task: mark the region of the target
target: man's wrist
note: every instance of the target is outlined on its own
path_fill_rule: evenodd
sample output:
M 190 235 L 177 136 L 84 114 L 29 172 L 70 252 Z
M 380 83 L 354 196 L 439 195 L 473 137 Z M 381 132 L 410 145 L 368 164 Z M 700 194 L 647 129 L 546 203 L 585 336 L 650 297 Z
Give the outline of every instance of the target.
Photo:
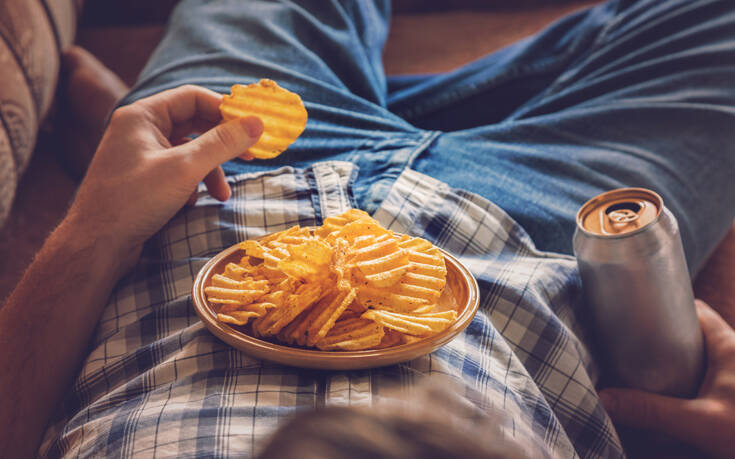
M 72 210 L 62 221 L 54 232 L 53 238 L 59 243 L 63 243 L 71 251 L 77 253 L 83 253 L 90 264 L 90 268 L 94 268 L 98 274 L 103 274 L 117 278 L 121 277 L 132 265 L 137 259 L 140 249 L 134 246 L 120 233 L 114 230 L 115 226 L 114 222 L 104 223 L 96 222 Z

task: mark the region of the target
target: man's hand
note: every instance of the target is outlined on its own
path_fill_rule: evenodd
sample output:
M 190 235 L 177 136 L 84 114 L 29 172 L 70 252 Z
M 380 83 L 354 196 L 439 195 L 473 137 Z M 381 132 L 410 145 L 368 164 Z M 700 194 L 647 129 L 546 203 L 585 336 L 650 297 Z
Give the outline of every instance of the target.
M 629 389 L 605 389 L 600 392 L 601 399 L 613 420 L 634 427 L 664 433 L 691 444 L 716 457 L 731 457 L 735 451 L 733 444 L 735 436 L 735 332 L 731 326 L 726 323 L 720 315 L 703 302 L 697 300 L 696 305 L 699 318 L 704 334 L 708 358 L 707 372 L 696 399 L 681 399 Z
M 139 255 L 142 243 L 164 225 L 187 201 L 193 190 L 203 178 L 211 194 L 221 200 L 229 199 L 230 191 L 219 164 L 245 152 L 262 133 L 262 123 L 256 117 L 218 125 L 220 96 L 202 88 L 185 86 L 144 99 L 115 112 L 68 215 L 49 237 L 0 312 L 0 455 L 4 457 L 32 457 L 36 453 L 44 428 L 71 383 L 80 363 L 86 356 L 90 338 L 112 288 Z M 197 139 L 177 145 L 177 139 L 198 132 L 204 132 Z
M 218 107 L 222 96 L 203 88 L 194 86 L 182 86 L 141 100 L 115 111 L 69 213 L 67 219 L 79 230 L 109 246 L 115 254 L 128 255 L 124 261 L 128 265 L 136 259 L 143 242 L 153 235 L 187 202 L 198 183 L 204 180 L 212 196 L 223 201 L 228 199 L 231 193 L 220 164 L 243 154 L 256 142 L 263 130 L 262 121 L 253 117 L 217 125 L 221 119 Z M 180 140 L 193 133 L 204 133 L 195 139 L 187 142 Z

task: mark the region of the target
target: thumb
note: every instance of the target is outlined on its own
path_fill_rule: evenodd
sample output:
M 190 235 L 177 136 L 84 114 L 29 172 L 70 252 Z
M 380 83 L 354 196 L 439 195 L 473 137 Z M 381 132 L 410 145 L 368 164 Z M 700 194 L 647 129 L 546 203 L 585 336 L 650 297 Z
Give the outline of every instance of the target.
M 694 400 L 682 399 L 631 389 L 603 389 L 599 394 L 603 405 L 614 422 L 637 428 L 650 430 L 670 435 L 685 441 L 691 441 L 693 433 L 692 422 L 696 423 L 697 412 Z
M 180 153 L 186 155 L 205 171 L 208 172 L 223 163 L 244 153 L 257 142 L 263 131 L 262 121 L 256 117 L 249 117 L 235 119 L 218 125 L 192 140 L 175 148 Z

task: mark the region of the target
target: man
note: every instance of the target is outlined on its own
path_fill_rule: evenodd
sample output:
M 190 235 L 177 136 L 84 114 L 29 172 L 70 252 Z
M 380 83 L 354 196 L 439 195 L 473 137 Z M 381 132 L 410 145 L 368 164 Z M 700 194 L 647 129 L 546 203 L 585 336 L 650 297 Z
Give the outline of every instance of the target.
M 415 379 L 454 379 L 508 415 L 511 423 L 499 427 L 503 435 L 541 445 L 548 456 L 621 456 L 622 447 L 595 389 L 600 373 L 577 315 L 583 306 L 575 260 L 570 255 L 574 216 L 581 203 L 610 187 L 641 186 L 657 190 L 678 219 L 690 268 L 694 274 L 732 222 L 735 196 L 731 179 L 734 65 L 733 8 L 728 1 L 611 2 L 567 17 L 538 35 L 449 74 L 387 84 L 380 62 L 389 12 L 388 2 L 191 2 L 176 7 L 167 34 L 137 83 L 113 116 L 68 215 L 51 236 L 0 313 L 3 405 L 1 446 L 20 455 L 32 454 L 41 441 L 40 455 L 164 455 L 179 456 L 252 454 L 283 417 L 308 407 L 369 404 L 390 384 L 409 388 Z M 392 229 L 424 237 L 457 255 L 474 272 L 483 294 L 479 313 L 465 333 L 432 355 L 398 366 L 359 372 L 318 372 L 287 368 L 252 359 L 215 340 L 194 316 L 188 299 L 192 279 L 207 258 L 238 241 L 299 224 L 314 224 L 351 206 L 364 209 Z M 718 454 L 726 454 L 727 430 L 716 427 L 733 425 L 732 369 L 723 358 L 733 350 L 733 331 L 704 305 L 699 307 L 711 361 L 698 400 L 680 401 L 625 391 L 608 393 L 613 414 L 644 427 L 657 428 Z M 310 118 L 305 133 L 286 153 L 271 161 L 232 161 L 256 141 L 263 127 L 253 118 L 218 125 L 219 91 L 267 77 L 303 96 Z M 216 201 L 199 192 L 197 205 L 177 213 L 202 178 Z M 191 133 L 203 134 L 190 142 L 178 142 Z M 650 410 L 633 416 L 642 401 Z

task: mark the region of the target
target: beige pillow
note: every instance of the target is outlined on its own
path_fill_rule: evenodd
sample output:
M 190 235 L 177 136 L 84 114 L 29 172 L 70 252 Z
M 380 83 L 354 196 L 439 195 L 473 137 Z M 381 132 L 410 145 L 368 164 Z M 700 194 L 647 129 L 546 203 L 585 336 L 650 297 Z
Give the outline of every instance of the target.
M 76 24 L 77 10 L 74 0 L 8 0 L 0 2 L 0 227 L 4 223 L 10 210 L 20 176 L 26 168 L 34 147 L 39 126 L 48 112 L 53 100 L 59 73 L 60 51 L 72 43 Z

